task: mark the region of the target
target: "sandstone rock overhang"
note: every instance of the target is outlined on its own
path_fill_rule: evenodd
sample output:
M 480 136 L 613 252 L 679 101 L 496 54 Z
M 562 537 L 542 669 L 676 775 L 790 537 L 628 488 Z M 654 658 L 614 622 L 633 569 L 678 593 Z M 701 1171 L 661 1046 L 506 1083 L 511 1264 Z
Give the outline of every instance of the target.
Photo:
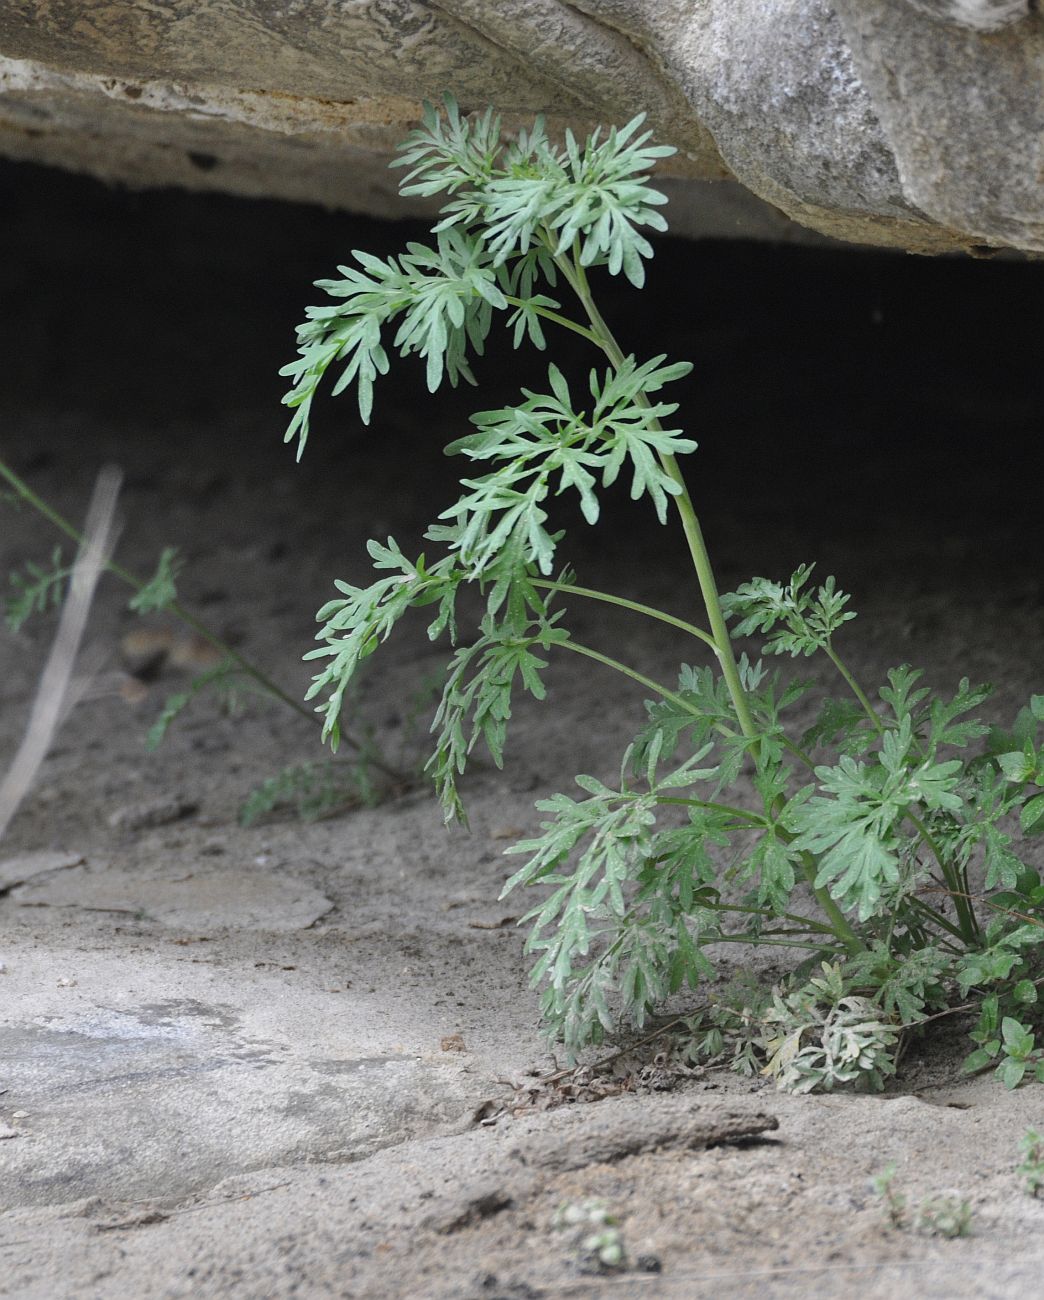
M 1044 18 L 1037 0 L 219 0 L 161 4 L 146 0 L 21 0 L 0 10 L 0 155 L 59 166 L 140 187 L 175 185 L 305 201 L 377 215 L 416 215 L 424 209 L 399 199 L 386 165 L 394 145 L 418 118 L 421 102 L 450 89 L 467 109 L 494 103 L 511 121 L 544 111 L 555 129 L 625 121 L 643 109 L 660 139 L 680 149 L 665 171 L 672 228 L 680 233 L 795 238 L 802 232 L 925 253 L 998 249 L 1044 252 Z

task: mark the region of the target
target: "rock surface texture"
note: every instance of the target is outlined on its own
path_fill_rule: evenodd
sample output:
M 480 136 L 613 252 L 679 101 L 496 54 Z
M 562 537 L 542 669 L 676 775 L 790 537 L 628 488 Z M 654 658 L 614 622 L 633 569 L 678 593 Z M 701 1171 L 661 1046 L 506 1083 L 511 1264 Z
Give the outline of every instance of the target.
M 143 0 L 23 0 L 0 11 L 0 153 L 140 185 L 174 184 L 309 201 L 377 214 L 418 212 L 399 201 L 383 164 L 426 98 L 450 88 L 468 108 L 494 102 L 510 116 L 545 111 L 555 127 L 626 120 L 644 108 L 658 135 L 680 149 L 670 165 L 673 227 L 684 232 L 789 237 L 790 220 L 829 237 L 927 252 L 986 247 L 1044 251 L 1044 18 L 1035 0 L 350 0 L 206 0 L 192 5 L 156 5 Z

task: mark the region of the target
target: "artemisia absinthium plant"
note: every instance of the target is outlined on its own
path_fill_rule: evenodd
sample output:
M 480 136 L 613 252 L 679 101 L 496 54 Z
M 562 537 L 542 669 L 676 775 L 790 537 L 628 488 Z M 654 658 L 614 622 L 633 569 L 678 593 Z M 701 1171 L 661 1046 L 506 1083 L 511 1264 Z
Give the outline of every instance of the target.
M 501 765 L 515 690 L 543 698 L 547 655 L 580 654 L 643 684 L 651 695 L 643 728 L 624 754 L 615 787 L 581 775 L 578 794 L 546 798 L 541 834 L 508 850 L 526 859 L 504 888 L 545 887 L 525 919 L 546 1023 L 572 1054 L 627 1021 L 637 1025 L 670 994 L 716 979 L 707 949 L 722 944 L 786 946 L 806 955 L 786 985 L 763 991 L 749 981 L 716 997 L 691 1021 L 691 1053 L 769 1072 L 781 1086 L 802 1091 L 853 1082 L 879 1087 L 891 1072 L 903 1033 L 944 1010 L 971 1002 L 981 1013 L 969 1069 L 994 1064 L 1009 1086 L 1044 1067 L 1034 1030 L 1044 924 L 1044 887 L 1012 847 L 1016 825 L 1026 837 L 1044 831 L 1044 695 L 1036 696 L 1005 735 L 975 717 L 989 690 L 962 681 L 952 697 L 933 696 L 910 666 L 896 667 L 874 696 L 863 690 L 837 653 L 835 637 L 853 615 L 832 578 L 814 587 L 808 565 L 783 582 L 759 578 L 719 598 L 701 529 L 678 462 L 697 447 L 673 422 L 677 406 L 664 393 L 691 365 L 625 353 L 594 301 L 587 271 L 599 266 L 641 288 L 651 248 L 641 230 L 667 228 L 648 172 L 673 150 L 652 143 L 640 116 L 624 127 L 554 144 L 539 120 L 530 131 L 506 138 L 493 111 L 469 120 L 449 96 L 401 146 L 402 194 L 447 197 L 431 240 L 385 260 L 356 251 L 299 330 L 287 438 L 305 449 L 312 396 L 330 368 L 338 370 L 333 392 L 354 388 L 363 422 L 370 421 L 375 379 L 389 370 L 389 349 L 424 360 L 429 390 L 473 378 L 469 364 L 497 320 L 542 350 L 551 327 L 581 335 L 600 356 L 582 388 L 553 365 L 516 405 L 473 415 L 474 431 L 446 448 L 469 464 L 459 494 L 425 534 L 437 555 L 405 556 L 393 539 L 368 543 L 377 579 L 365 588 L 338 581 L 339 596 L 321 608 L 314 685 L 327 739 L 336 747 L 346 685 L 409 609 L 429 607 L 431 639 L 446 635 L 456 646 L 432 730 L 436 741 L 428 767 L 448 819 L 465 820 L 458 782 L 479 743 Z M 700 627 L 619 595 L 580 587 L 559 557 L 563 534 L 549 519 L 555 496 L 575 492 L 585 521 L 599 519 L 599 493 L 622 474 L 664 523 L 675 514 L 702 594 L 706 622 Z M 604 601 L 691 634 L 698 659 L 669 687 L 571 637 L 561 598 Z M 731 638 L 757 635 L 765 656 L 826 656 L 844 687 L 803 734 L 790 735 L 786 714 L 809 687 L 734 652 Z M 485 602 L 480 625 L 458 640 L 457 595 L 465 583 L 479 587 Z

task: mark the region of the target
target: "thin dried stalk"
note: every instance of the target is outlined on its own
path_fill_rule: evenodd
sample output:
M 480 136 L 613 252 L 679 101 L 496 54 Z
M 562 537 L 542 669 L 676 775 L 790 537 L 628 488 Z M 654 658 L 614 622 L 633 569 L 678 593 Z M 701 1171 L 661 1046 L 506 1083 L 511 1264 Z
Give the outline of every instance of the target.
M 92 494 L 83 535 L 53 644 L 41 677 L 23 740 L 0 786 L 0 840 L 31 787 L 63 719 L 82 691 L 83 682 L 74 685 L 73 672 L 99 577 L 108 562 L 114 541 L 114 513 L 123 473 L 111 465 L 100 472 Z

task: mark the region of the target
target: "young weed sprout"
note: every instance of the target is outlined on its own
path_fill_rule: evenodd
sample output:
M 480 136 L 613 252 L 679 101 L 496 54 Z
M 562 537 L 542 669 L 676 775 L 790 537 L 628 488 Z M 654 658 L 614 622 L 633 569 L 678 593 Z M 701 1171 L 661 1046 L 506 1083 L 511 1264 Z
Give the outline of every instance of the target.
M 581 655 L 642 684 L 652 698 L 614 786 L 580 775 L 577 794 L 543 799 L 541 834 L 508 850 L 525 859 L 504 890 L 546 887 L 525 918 L 545 1022 L 571 1055 L 627 1022 L 639 1025 L 669 994 L 716 978 L 707 949 L 722 943 L 793 947 L 808 958 L 787 986 L 701 1013 L 692 1050 L 730 1051 L 742 1068 L 765 1068 L 783 1087 L 883 1086 L 905 1031 L 953 1008 L 983 1010 L 970 1069 L 994 1064 L 1009 1085 L 1044 1068 L 1032 1031 L 1044 940 L 1044 886 L 1018 855 L 1015 838 L 1044 832 L 1044 695 L 1035 696 L 1007 733 L 989 728 L 977 715 L 990 690 L 961 681 L 953 695 L 933 695 L 910 665 L 895 667 L 874 693 L 859 684 L 836 649 L 837 634 L 854 616 L 833 578 L 813 585 L 809 564 L 783 582 L 760 577 L 721 597 L 680 462 L 697 446 L 676 424 L 670 385 L 690 371 L 690 363 L 627 353 L 598 309 L 587 272 L 599 266 L 641 288 L 651 247 L 641 230 L 667 228 L 648 172 L 672 149 L 653 144 L 639 116 L 624 127 L 555 144 L 541 122 L 509 139 L 492 111 L 470 120 L 449 95 L 401 147 L 402 194 L 447 197 L 431 240 L 385 260 L 357 251 L 299 330 L 287 436 L 305 450 L 312 398 L 330 367 L 339 370 L 333 391 L 354 387 L 362 420 L 370 422 L 375 380 L 390 369 L 389 351 L 424 359 L 429 390 L 472 377 L 469 365 L 497 320 L 543 350 L 552 331 L 569 330 L 590 342 L 595 363 L 583 392 L 552 363 L 518 404 L 473 415 L 474 432 L 446 448 L 467 463 L 459 495 L 427 530 L 430 553 L 410 558 L 390 539 L 368 543 L 377 578 L 365 588 L 338 581 L 339 596 L 321 609 L 313 688 L 328 741 L 336 747 L 346 689 L 357 669 L 413 607 L 433 610 L 428 634 L 456 645 L 434 724 L 434 751 L 427 765 L 448 819 L 466 820 L 458 782 L 479 744 L 501 765 L 515 690 L 542 698 L 548 654 Z M 623 596 L 578 585 L 559 554 L 564 534 L 549 520 L 554 497 L 575 492 L 585 521 L 598 520 L 601 491 L 623 474 L 663 523 L 676 516 L 704 607 L 698 626 Z M 691 635 L 695 661 L 667 686 L 573 638 L 562 603 L 605 601 Z M 787 723 L 808 682 L 784 680 L 766 658 L 826 656 L 842 688 L 802 735 Z M 480 627 L 459 634 L 456 596 L 469 583 L 485 598 Z M 765 659 L 735 655 L 732 638 L 760 636 Z M 749 890 L 739 899 L 725 893 L 725 861 Z

